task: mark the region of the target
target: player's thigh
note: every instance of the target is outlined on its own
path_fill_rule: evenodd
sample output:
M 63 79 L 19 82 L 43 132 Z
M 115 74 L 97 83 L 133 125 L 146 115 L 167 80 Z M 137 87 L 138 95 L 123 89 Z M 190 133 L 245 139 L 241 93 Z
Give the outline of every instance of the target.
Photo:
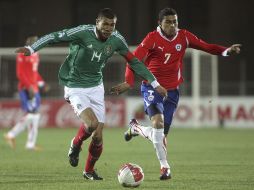
M 163 104 L 164 110 L 163 115 L 164 113 L 164 119 L 165 123 L 169 124 L 170 125 L 171 125 L 173 117 L 175 113 L 179 100 L 179 93 L 178 89 L 174 89 L 176 90 L 172 90 L 168 92 L 168 98 Z
M 79 116 L 80 118 L 85 124 L 88 128 L 91 128 L 96 129 L 99 123 L 97 118 L 93 110 L 91 110 L 93 109 L 89 107 L 87 108 L 81 112 Z
M 105 111 L 104 94 L 104 90 L 103 86 L 99 85 L 99 86 L 88 88 L 71 88 L 65 87 L 65 99 L 70 103 L 76 114 L 79 117 L 86 123 L 89 124 L 89 120 L 92 122 L 103 122 L 104 124 L 105 116 Z
M 20 100 L 21 102 L 21 106 L 23 110 L 30 113 L 34 113 L 38 111 L 40 106 L 41 100 L 41 98 L 39 92 L 35 93 L 34 98 L 30 100 L 28 95 L 28 91 L 24 89 L 24 90 L 19 91 Z
M 28 96 L 28 94 L 26 90 L 20 90 L 19 93 L 20 100 L 21 104 L 21 108 L 25 111 L 28 111 L 27 103 L 29 99 Z
M 104 89 L 103 85 L 99 85 L 99 86 L 93 88 L 89 95 L 90 97 L 91 103 L 91 107 L 95 114 L 97 118 L 100 123 L 105 123 L 105 106 L 104 93 Z
M 146 113 L 147 114 L 148 114 L 150 118 L 156 114 L 162 114 L 163 112 L 163 97 L 155 91 L 152 87 L 152 86 L 146 84 L 142 84 L 141 87 L 141 92 L 143 97 L 144 105 L 144 109 Z

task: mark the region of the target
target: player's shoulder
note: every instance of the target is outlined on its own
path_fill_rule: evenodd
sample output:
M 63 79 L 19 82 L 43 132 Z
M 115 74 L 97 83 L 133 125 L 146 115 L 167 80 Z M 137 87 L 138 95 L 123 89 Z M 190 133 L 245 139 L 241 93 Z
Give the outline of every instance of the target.
M 67 33 L 73 33 L 82 32 L 93 31 L 95 29 L 95 25 L 91 25 L 90 24 L 86 25 L 80 25 L 69 29 Z
M 182 35 L 186 35 L 185 36 L 191 33 L 191 32 L 186 29 L 179 29 L 178 32 L 178 34 Z
M 122 40 L 122 39 L 126 40 L 125 39 L 118 30 L 114 30 L 112 34 L 113 37 L 117 38 Z
M 154 30 L 150 32 L 147 34 L 147 37 L 151 37 L 152 38 L 160 34 L 159 33 L 157 30 Z
M 95 25 L 89 24 L 85 24 L 87 25 L 80 25 L 76 28 L 79 28 L 84 31 L 91 31 L 95 30 Z
M 125 38 L 123 37 L 119 31 L 115 30 L 112 34 L 111 36 L 115 39 L 118 40 L 122 41 L 127 47 L 127 44 Z

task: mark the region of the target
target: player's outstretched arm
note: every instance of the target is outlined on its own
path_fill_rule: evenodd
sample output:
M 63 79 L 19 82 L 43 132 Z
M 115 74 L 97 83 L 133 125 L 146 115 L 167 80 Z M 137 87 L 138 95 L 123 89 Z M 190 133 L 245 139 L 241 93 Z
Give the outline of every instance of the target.
M 123 93 L 129 90 L 131 87 L 127 82 L 124 82 L 119 84 L 115 86 L 114 86 L 110 89 L 110 93 L 116 95 L 122 94 Z
M 16 53 L 22 53 L 26 56 L 30 56 L 31 54 L 30 50 L 28 48 L 24 47 L 20 47 L 16 49 L 15 52 Z
M 234 44 L 230 47 L 229 48 L 227 53 L 228 55 L 235 54 L 239 54 L 241 49 L 240 49 L 242 45 L 240 44 Z

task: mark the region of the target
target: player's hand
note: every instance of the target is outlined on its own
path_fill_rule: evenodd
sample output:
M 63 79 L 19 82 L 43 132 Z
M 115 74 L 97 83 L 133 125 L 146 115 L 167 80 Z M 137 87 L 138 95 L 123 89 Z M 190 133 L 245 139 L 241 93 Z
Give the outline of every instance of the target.
M 44 85 L 40 86 L 39 85 L 40 92 L 45 93 L 47 93 L 50 89 L 50 84 L 49 86 L 46 82 Z
M 115 86 L 110 89 L 110 94 L 118 95 L 123 93 L 129 90 L 131 87 L 127 82 L 124 82 Z
M 234 53 L 235 54 L 239 54 L 241 49 L 239 48 L 243 45 L 239 44 L 234 44 L 229 48 L 228 53 L 230 55 Z
M 30 86 L 28 90 L 28 96 L 29 100 L 32 100 L 33 99 L 35 95 L 34 90 L 32 86 Z
M 158 85 L 155 89 L 160 95 L 164 97 L 164 99 L 167 98 L 167 90 L 163 87 L 159 85 L 159 87 Z
M 30 50 L 28 48 L 24 47 L 20 47 L 16 49 L 15 52 L 16 53 L 22 53 L 26 56 L 30 56 L 31 54 Z

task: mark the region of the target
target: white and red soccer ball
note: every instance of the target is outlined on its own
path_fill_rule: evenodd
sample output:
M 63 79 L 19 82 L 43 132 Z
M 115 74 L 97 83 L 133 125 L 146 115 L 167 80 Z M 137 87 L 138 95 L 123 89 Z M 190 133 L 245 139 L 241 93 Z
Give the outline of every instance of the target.
M 125 187 L 137 187 L 141 184 L 144 179 L 144 174 L 142 169 L 139 165 L 131 163 L 125 163 L 120 169 L 118 173 L 118 180 L 121 185 Z

